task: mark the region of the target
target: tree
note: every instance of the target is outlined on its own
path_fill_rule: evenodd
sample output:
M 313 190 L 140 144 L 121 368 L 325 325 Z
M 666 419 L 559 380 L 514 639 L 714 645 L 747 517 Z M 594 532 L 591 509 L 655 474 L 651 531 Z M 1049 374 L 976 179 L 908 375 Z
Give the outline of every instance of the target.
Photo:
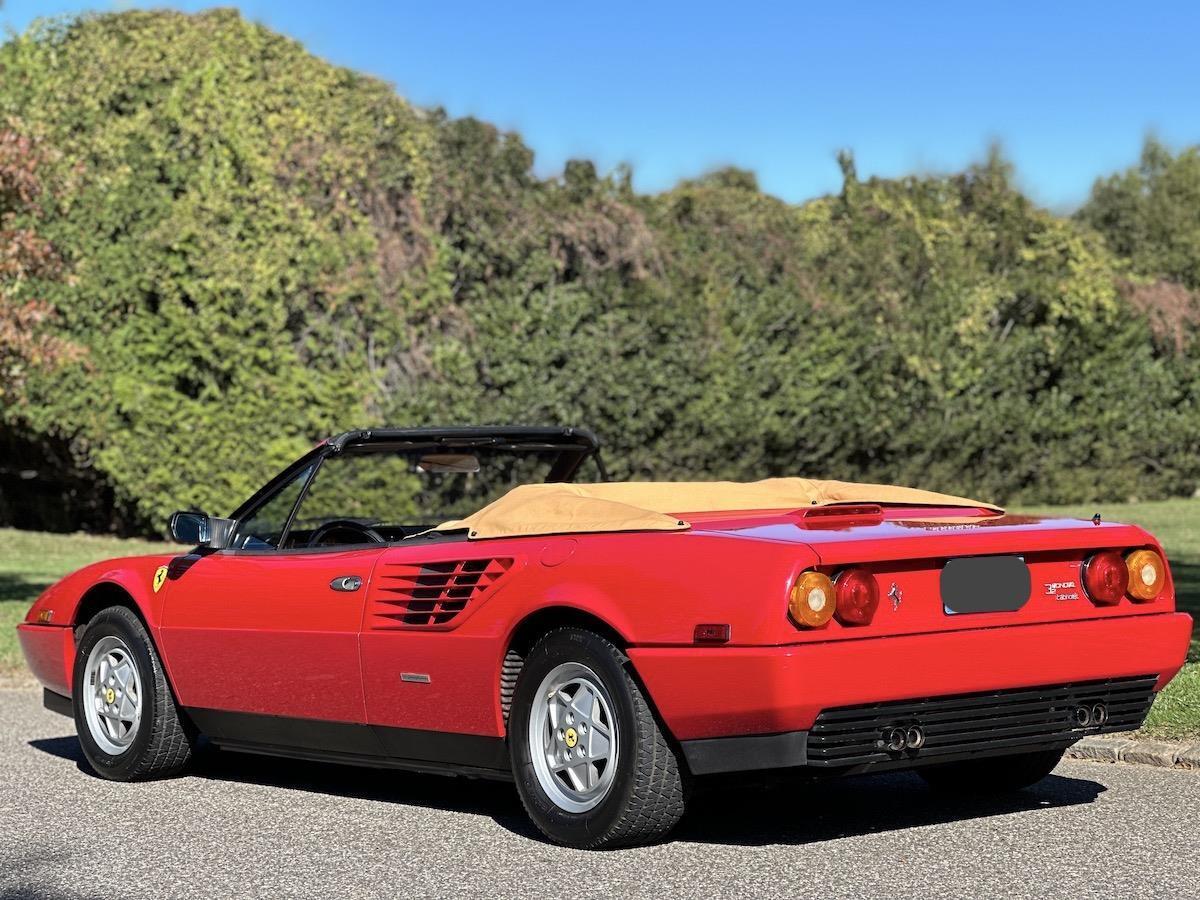
M 389 343 L 404 330 L 389 304 L 404 305 L 411 269 L 419 271 L 431 250 L 417 220 L 427 183 L 429 128 L 388 86 L 317 60 L 296 44 L 223 9 L 196 16 L 138 12 L 42 22 L 0 47 L 0 115 L 20 112 L 62 151 L 59 167 L 83 167 L 63 208 L 45 221 L 45 234 L 76 264 L 77 288 L 48 290 L 72 337 L 89 349 L 88 365 L 66 365 L 52 378 L 30 375 L 24 426 L 28 433 L 64 436 L 132 521 L 161 531 L 171 509 L 192 505 L 225 513 L 319 437 L 365 421 L 367 336 Z
M 227 9 L 196 14 L 136 11 L 41 23 L 0 46 L 0 117 L 17 115 L 60 152 L 39 162 L 40 183 L 70 183 L 60 203 L 21 176 L 13 228 L 38 236 L 20 258 L 41 277 L 13 279 L 9 294 L 42 323 L 88 349 L 88 359 L 47 372 L 21 361 L 23 457 L 74 460 L 87 483 L 75 495 L 109 493 L 109 524 L 159 532 L 171 510 L 193 505 L 224 513 L 319 438 L 355 425 L 492 422 L 581 424 L 602 432 L 609 469 L 620 478 L 753 478 L 781 474 L 902 482 L 1008 502 L 1150 497 L 1192 492 L 1199 478 L 1197 388 L 1188 317 L 1198 202 L 1187 208 L 1197 157 L 1148 148 L 1140 168 L 1101 186 L 1078 221 L 1055 216 L 1021 195 L 999 150 L 963 173 L 893 179 L 861 178 L 848 151 L 840 155 L 843 191 L 794 206 L 761 192 L 752 173 L 727 167 L 650 197 L 634 193 L 628 169 L 606 174 L 584 159 L 569 162 L 561 176 L 539 177 L 525 142 L 486 123 L 413 107 L 381 82 L 332 65 Z M 50 244 L 70 262 L 77 285 L 55 276 Z M 0 455 L 15 456 L 4 444 L 15 416 L 0 417 Z
M 1192 291 L 1200 290 L 1200 148 L 1192 147 L 1173 155 L 1167 147 L 1152 137 L 1145 141 L 1138 165 L 1095 182 L 1089 200 L 1078 213 L 1079 219 L 1097 229 L 1117 254 L 1129 259 L 1136 273 L 1177 282 Z

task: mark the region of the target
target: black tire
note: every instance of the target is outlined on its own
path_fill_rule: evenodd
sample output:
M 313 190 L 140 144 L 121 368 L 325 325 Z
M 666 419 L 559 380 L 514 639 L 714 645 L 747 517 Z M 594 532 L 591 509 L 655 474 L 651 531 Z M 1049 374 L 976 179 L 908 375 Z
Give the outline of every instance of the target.
M 1058 749 L 1005 756 L 955 762 L 918 768 L 918 772 L 929 785 L 938 790 L 976 796 L 1009 793 L 1031 786 L 1048 776 L 1061 760 L 1065 751 Z
M 183 771 L 190 761 L 194 745 L 195 731 L 181 718 L 158 656 L 150 637 L 136 615 L 125 607 L 110 607 L 99 612 L 88 622 L 78 643 L 75 659 L 73 686 L 74 718 L 84 755 L 96 773 L 109 780 L 130 781 L 170 777 Z M 116 637 L 128 648 L 142 686 L 141 717 L 131 743 L 119 753 L 109 753 L 98 744 L 87 721 L 83 703 L 93 695 L 88 683 L 87 661 L 95 645 L 107 637 Z
M 523 805 L 534 824 L 550 841 L 580 849 L 597 849 L 646 844 L 662 839 L 677 823 L 685 811 L 688 775 L 671 743 L 659 725 L 654 712 L 636 681 L 630 675 L 628 657 L 609 641 L 594 632 L 566 626 L 548 633 L 533 647 L 523 665 L 514 694 L 509 721 L 509 750 L 516 782 Z M 563 663 L 581 664 L 596 674 L 612 702 L 619 740 L 614 775 L 606 796 L 594 808 L 582 813 L 568 812 L 554 802 L 539 781 L 530 752 L 530 719 L 537 691 L 548 674 Z

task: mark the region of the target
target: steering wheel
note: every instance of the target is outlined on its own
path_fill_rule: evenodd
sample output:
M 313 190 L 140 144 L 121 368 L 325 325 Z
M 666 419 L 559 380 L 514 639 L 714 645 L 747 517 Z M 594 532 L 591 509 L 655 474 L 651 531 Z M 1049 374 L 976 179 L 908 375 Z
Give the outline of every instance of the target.
M 353 535 L 357 539 L 348 543 L 364 543 L 357 538 L 365 538 L 368 543 L 386 543 L 386 539 L 371 527 L 349 519 L 336 519 L 324 523 L 316 528 L 311 534 L 306 546 L 310 547 L 321 546 L 328 536 L 339 531 Z

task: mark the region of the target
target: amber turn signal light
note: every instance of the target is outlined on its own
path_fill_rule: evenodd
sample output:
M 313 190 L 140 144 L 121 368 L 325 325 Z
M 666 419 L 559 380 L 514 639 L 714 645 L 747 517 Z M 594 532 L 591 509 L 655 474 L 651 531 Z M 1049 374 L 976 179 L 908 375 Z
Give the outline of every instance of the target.
M 836 605 L 834 584 L 829 577 L 813 570 L 802 573 L 793 586 L 789 596 L 789 611 L 794 621 L 804 626 L 814 628 L 824 626 L 833 615 Z
M 1159 554 L 1151 550 L 1142 549 L 1131 552 L 1125 559 L 1128 572 L 1128 593 L 1131 599 L 1140 602 L 1147 602 L 1155 599 L 1165 587 L 1166 576 L 1165 563 Z

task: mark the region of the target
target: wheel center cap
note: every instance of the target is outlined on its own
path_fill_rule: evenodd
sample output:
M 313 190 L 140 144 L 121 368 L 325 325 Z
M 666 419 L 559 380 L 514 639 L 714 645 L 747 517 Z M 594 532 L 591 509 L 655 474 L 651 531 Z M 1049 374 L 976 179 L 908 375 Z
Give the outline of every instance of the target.
M 567 747 L 572 749 L 578 744 L 578 735 L 574 728 L 566 729 L 564 737 Z
M 114 703 L 116 697 L 115 692 L 113 688 L 110 687 L 105 689 L 105 699 L 108 704 Z

